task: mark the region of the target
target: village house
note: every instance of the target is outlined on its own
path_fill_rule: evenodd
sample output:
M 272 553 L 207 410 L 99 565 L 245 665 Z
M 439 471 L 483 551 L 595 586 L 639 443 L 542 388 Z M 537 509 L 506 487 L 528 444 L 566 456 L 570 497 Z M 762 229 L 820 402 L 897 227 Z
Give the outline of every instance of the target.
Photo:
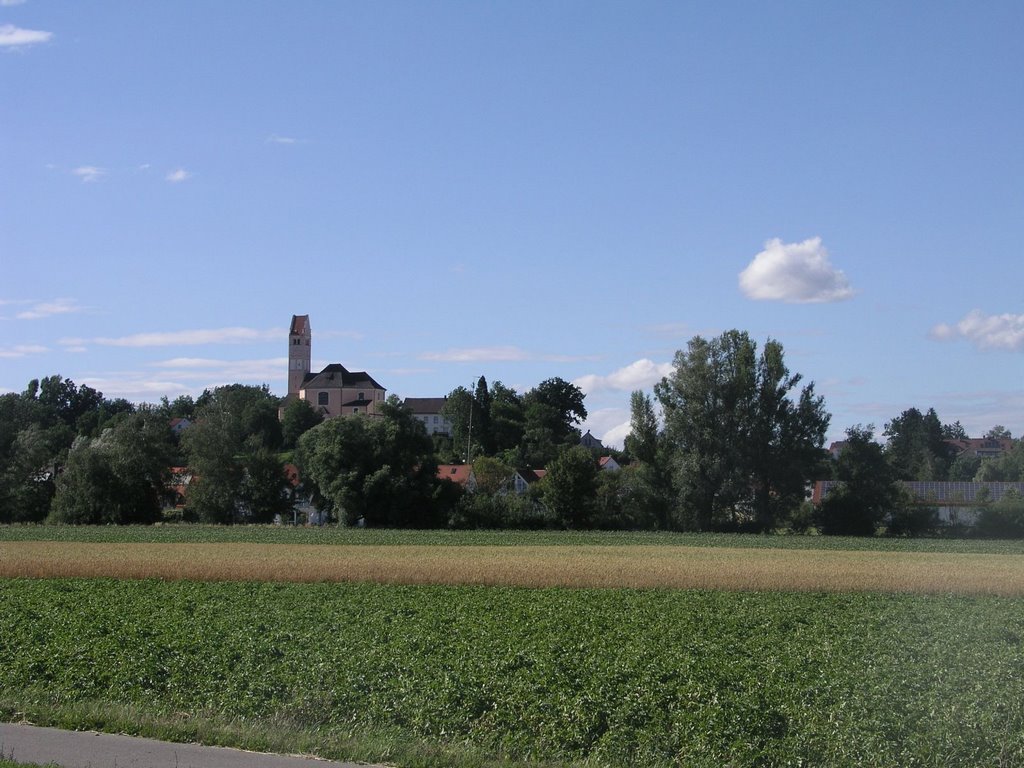
M 423 423 L 429 436 L 437 434 L 450 436 L 452 431 L 452 423 L 441 413 L 448 397 L 422 398 L 407 397 L 404 401 L 404 406 L 412 413 L 415 418 Z

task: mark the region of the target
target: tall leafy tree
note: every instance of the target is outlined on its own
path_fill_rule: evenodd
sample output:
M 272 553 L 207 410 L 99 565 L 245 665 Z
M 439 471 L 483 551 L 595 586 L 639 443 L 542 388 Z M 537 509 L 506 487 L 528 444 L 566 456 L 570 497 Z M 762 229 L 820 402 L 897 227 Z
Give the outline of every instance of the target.
M 604 484 L 606 490 L 616 482 L 622 483 L 623 510 L 630 510 L 628 516 L 633 522 L 632 527 L 656 527 L 665 531 L 672 527 L 671 513 L 673 505 L 673 492 L 671 476 L 667 466 L 666 452 L 652 398 L 640 390 L 631 393 L 631 430 L 625 441 L 626 452 L 636 461 L 628 473 L 614 481 L 609 477 Z M 610 498 L 612 494 L 609 489 L 605 496 Z M 654 522 L 653 526 L 646 525 L 647 521 Z M 642 508 L 643 514 L 637 511 Z
M 496 453 L 516 449 L 522 441 L 525 425 L 525 416 L 522 397 L 513 389 L 496 380 L 490 390 L 490 430 L 493 448 Z
M 168 474 L 169 460 L 174 446 L 166 419 L 151 411 L 145 410 L 141 412 L 123 414 L 97 438 L 79 437 L 69 454 L 66 468 L 58 478 L 50 518 L 54 522 L 80 524 L 115 524 L 150 523 L 159 519 L 163 491 Z
M 565 448 L 579 444 L 580 432 L 578 425 L 588 416 L 584 401 L 585 395 L 579 387 L 558 377 L 554 377 L 544 381 L 524 395 L 524 432 L 521 444 L 521 456 L 528 465 L 542 468 Z
M 801 375 L 790 373 L 784 362 L 782 344 L 770 339 L 765 345 L 757 364 L 756 389 L 746 454 L 753 485 L 753 508 L 757 530 L 769 531 L 787 514 L 798 507 L 804 496 L 805 486 L 825 460 L 823 445 L 830 418 L 825 409 L 823 398 L 815 394 L 813 382 L 800 389 L 796 399 L 791 396 L 802 379 Z
M 473 430 L 474 420 L 479 420 L 475 413 L 477 410 L 474 395 L 466 387 L 460 386 L 451 391 L 447 396 L 441 414 L 451 425 L 451 434 L 455 453 L 463 457 L 465 461 L 471 461 L 471 455 L 478 455 L 481 450 L 473 448 L 474 437 Z
M 885 452 L 899 479 L 906 480 L 946 480 L 953 459 L 951 446 L 946 442 L 946 435 L 952 430 L 942 425 L 934 409 L 929 409 L 924 415 L 916 408 L 909 408 L 885 425 L 884 434 L 887 439 Z
M 802 377 L 790 374 L 784 363 L 782 345 L 770 339 L 758 358 L 756 345 L 745 332 L 731 330 L 709 341 L 697 335 L 675 357 L 673 373 L 656 385 L 655 392 L 663 411 L 665 448 L 679 503 L 676 525 L 701 529 L 749 525 L 765 531 L 773 526 L 788 506 L 795 504 L 818 465 L 829 418 L 822 399 L 814 394 L 813 383 L 793 394 Z
M 864 426 L 856 425 L 847 429 L 845 445 L 837 461 L 836 477 L 842 484 L 834 489 L 821 504 L 818 522 L 824 534 L 872 536 L 888 515 L 902 512 L 909 502 L 897 482 L 897 474 L 892 464 L 887 459 L 881 445 L 874 440 L 874 429 L 872 425 Z
M 296 459 L 302 478 L 314 489 L 314 497 L 351 526 L 361 522 L 372 527 L 432 527 L 443 522 L 446 514 L 435 502 L 440 491 L 431 441 L 423 425 L 396 398 L 391 397 L 381 408 L 379 417 L 356 416 L 327 420 L 300 437 Z
M 591 528 L 597 510 L 596 501 L 598 486 L 598 466 L 590 451 L 580 446 L 574 446 L 564 451 L 549 464 L 546 475 L 541 482 L 540 492 L 542 501 L 554 518 L 567 528 L 574 529 Z
M 705 530 L 728 523 L 732 519 L 738 504 L 750 492 L 743 452 L 750 424 L 756 382 L 754 346 L 745 332 L 730 331 L 710 341 L 698 336 L 690 340 L 686 350 L 676 352 L 673 372 L 656 385 L 655 392 L 664 413 L 666 447 L 670 454 L 674 482 L 678 492 L 677 525 Z

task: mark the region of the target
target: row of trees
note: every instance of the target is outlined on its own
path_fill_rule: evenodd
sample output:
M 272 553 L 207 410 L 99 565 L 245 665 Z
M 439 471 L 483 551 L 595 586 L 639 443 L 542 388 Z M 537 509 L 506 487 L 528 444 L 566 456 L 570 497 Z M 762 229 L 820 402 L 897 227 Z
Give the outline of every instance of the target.
M 498 457 L 508 465 L 519 467 L 543 467 L 565 449 L 578 444 L 580 440 L 579 424 L 587 418 L 584 392 L 575 385 L 557 377 L 548 379 L 522 395 L 498 381 L 489 388 L 485 377 L 480 376 L 472 393 L 468 388 L 458 387 L 447 395 L 442 414 L 452 426 L 450 438 L 436 441 L 439 456 L 447 463 L 460 460 L 471 461 L 474 456 Z
M 292 511 L 297 490 L 345 523 L 387 526 L 488 526 L 770 531 L 786 525 L 799 530 L 814 526 L 827 533 L 873 533 L 884 523 L 893 534 L 925 530 L 924 513 L 899 490 L 898 479 L 1024 479 L 1024 449 L 1020 442 L 1002 458 L 985 460 L 956 457 L 949 441 L 965 437 L 959 424 L 943 425 L 934 410 L 909 409 L 885 425 L 884 442 L 875 441 L 873 426 L 851 428 L 838 462 L 822 449 L 830 418 L 821 395 L 786 367 L 782 345 L 770 339 L 760 350 L 746 333 L 733 330 L 712 339 L 697 337 L 676 354 L 673 371 L 651 393 L 633 392 L 631 399 L 631 433 L 619 457 L 623 472 L 599 472 L 594 455 L 579 446 L 579 424 L 587 415 L 583 391 L 563 379 L 550 378 L 522 395 L 498 382 L 490 387 L 482 376 L 472 390 L 459 387 L 448 395 L 444 411 L 454 428 L 450 438 L 432 438 L 395 397 L 388 400 L 378 417 L 322 421 L 310 404 L 295 399 L 285 405 L 265 387 L 230 385 L 151 406 L 106 399 L 99 392 L 57 376 L 31 382 L 23 393 L 0 396 L 0 521 L 149 522 L 160 518 L 172 466 L 187 466 L 192 478 L 183 517 L 211 522 L 268 521 Z M 437 463 L 472 460 L 477 489 L 472 495 L 437 477 Z M 522 496 L 507 492 L 515 468 L 546 467 L 548 475 Z M 843 481 L 818 509 L 804 504 L 809 482 L 827 477 Z M 167 426 L 174 416 L 193 422 L 178 439 Z M 304 487 L 296 489 L 284 469 L 289 459 L 297 465 Z M 1010 437 L 999 426 L 989 436 Z

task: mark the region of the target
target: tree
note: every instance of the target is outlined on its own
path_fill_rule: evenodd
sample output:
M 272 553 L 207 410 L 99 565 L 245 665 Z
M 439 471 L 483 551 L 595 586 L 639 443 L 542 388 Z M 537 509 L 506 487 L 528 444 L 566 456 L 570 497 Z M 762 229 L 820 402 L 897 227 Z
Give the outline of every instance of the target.
M 381 408 L 379 418 L 360 415 L 329 420 L 310 430 L 300 438 L 296 459 L 301 475 L 313 489 L 315 499 L 329 508 L 350 526 L 360 522 L 372 527 L 431 527 L 443 523 L 443 513 L 435 502 L 441 492 L 436 475 L 437 466 L 432 453 L 432 443 L 423 425 L 393 395 Z
M 885 425 L 884 434 L 887 438 L 885 452 L 899 479 L 906 480 L 944 480 L 948 477 L 949 467 L 953 460 L 951 447 L 946 441 L 945 435 L 953 430 L 942 425 L 934 409 L 929 409 L 924 415 L 917 408 L 910 408 Z
M 292 449 L 296 446 L 301 435 L 322 422 L 323 418 L 313 405 L 305 400 L 295 398 L 286 405 L 283 411 L 281 423 L 282 430 L 283 448 Z
M 38 382 L 33 381 L 23 394 L 11 393 L 0 395 L 0 522 L 39 522 L 48 515 L 55 487 L 54 480 L 74 437 L 74 431 L 59 418 L 55 408 L 42 404 L 37 400 Z
M 259 516 L 265 515 L 267 500 L 276 498 L 279 490 L 278 471 L 267 472 L 267 453 L 280 448 L 282 441 L 282 428 L 277 416 L 278 399 L 270 393 L 268 388 L 234 384 L 205 391 L 197 401 L 196 420 L 183 434 L 181 442 L 195 476 L 186 496 L 185 515 L 207 522 L 228 524 L 252 517 L 252 505 L 255 498 Z M 257 489 L 254 484 L 257 477 L 266 479 L 270 484 L 267 488 Z
M 587 418 L 587 410 L 584 404 L 585 395 L 579 387 L 558 377 L 553 377 L 543 381 L 523 397 L 526 411 L 526 429 L 541 427 L 549 429 L 556 444 L 579 444 L 580 432 L 576 426 Z
M 995 439 L 1012 439 L 1011 431 L 1002 425 L 995 425 L 985 434 L 984 438 Z
M 473 394 L 465 387 L 460 386 L 450 392 L 447 396 L 441 411 L 442 416 L 451 424 L 451 436 L 456 454 L 464 457 L 465 461 L 471 461 L 472 446 L 470 444 L 473 436 L 471 430 L 474 416 L 475 404 Z
M 904 510 L 909 501 L 897 482 L 896 473 L 891 463 L 887 460 L 882 448 L 874 439 L 873 426 L 856 425 L 847 429 L 845 446 L 837 461 L 836 474 L 841 484 L 833 489 L 821 504 L 818 521 L 823 533 L 830 534 L 872 536 L 888 515 Z
M 659 429 L 652 398 L 641 391 L 632 391 L 630 401 L 631 409 L 630 434 L 626 437 L 624 442 L 626 450 L 630 456 L 641 462 L 652 464 L 657 461 Z
M 733 330 L 709 341 L 698 336 L 691 339 L 686 350 L 676 352 L 673 372 L 654 388 L 664 415 L 664 445 L 678 500 L 677 526 L 701 529 L 753 526 L 762 531 L 772 527 L 789 504 L 794 504 L 819 463 L 829 417 L 822 399 L 814 394 L 813 383 L 802 388 L 794 402 L 791 392 L 801 380 L 800 375 L 790 375 L 784 364 L 782 345 L 770 339 L 758 359 L 755 344 L 745 332 Z
M 49 519 L 53 522 L 76 524 L 119 524 L 150 523 L 159 519 L 163 489 L 168 475 L 169 458 L 173 449 L 171 434 L 165 418 L 149 410 L 134 413 L 124 413 L 96 439 L 79 437 L 69 454 L 66 467 L 57 480 L 55 494 Z
M 757 529 L 763 532 L 770 530 L 803 502 L 805 485 L 824 460 L 825 454 L 822 448 L 830 418 L 824 407 L 823 398 L 815 395 L 813 382 L 802 388 L 795 402 L 789 395 L 803 378 L 798 374 L 791 375 L 784 363 L 782 345 L 769 339 L 757 363 L 756 395 L 747 445 L 747 458 L 753 483 L 753 508 Z
M 634 508 L 641 505 L 647 510 L 642 516 L 635 509 L 628 515 L 638 526 L 642 518 L 654 524 L 642 527 L 655 527 L 666 530 L 671 528 L 671 515 L 673 491 L 670 473 L 667 468 L 666 453 L 652 398 L 641 391 L 634 391 L 631 395 L 631 432 L 624 440 L 627 453 L 638 463 L 629 469 L 629 482 L 624 484 L 624 498 L 628 498 Z
M 505 386 L 497 380 L 490 389 L 490 433 L 493 451 L 500 452 L 515 449 L 519 446 L 523 438 L 525 417 L 522 397 L 513 389 Z
M 474 416 L 473 431 L 476 442 L 480 445 L 484 455 L 491 455 L 494 450 L 494 444 L 491 433 L 491 411 L 492 399 L 485 376 L 480 375 L 473 395 L 474 407 Z
M 974 529 L 978 535 L 985 538 L 1024 538 L 1024 500 L 1015 490 L 1011 489 L 997 502 L 982 504 Z
M 591 527 L 596 509 L 597 477 L 599 470 L 592 454 L 582 446 L 574 446 L 564 451 L 549 464 L 546 474 L 542 480 L 540 492 L 542 501 L 554 518 L 567 528 L 580 529 Z
M 68 425 L 74 427 L 81 416 L 99 406 L 103 399 L 102 393 L 85 385 L 79 387 L 69 378 L 62 379 L 60 375 L 46 377 L 38 384 L 38 398 L 39 402 L 54 409 L 60 418 Z M 37 388 L 30 383 L 29 391 L 34 392 Z
M 1013 445 L 1010 450 L 999 456 L 980 460 L 976 473 L 973 479 L 980 482 L 989 481 L 1017 482 L 1024 481 L 1024 441 L 1018 440 Z
M 204 522 L 229 524 L 234 522 L 238 513 L 238 504 L 244 472 L 241 458 L 245 441 L 245 435 L 239 418 L 230 411 L 226 402 L 212 396 L 201 408 L 196 420 L 182 435 L 181 442 L 188 458 L 188 463 L 193 472 L 193 479 L 186 496 L 185 513 L 187 517 L 196 518 Z
M 272 521 L 276 515 L 285 513 L 291 510 L 290 486 L 282 463 L 278 456 L 267 448 L 261 446 L 246 457 L 243 464 L 242 479 L 239 488 L 240 511 L 243 517 L 254 523 L 267 523 Z

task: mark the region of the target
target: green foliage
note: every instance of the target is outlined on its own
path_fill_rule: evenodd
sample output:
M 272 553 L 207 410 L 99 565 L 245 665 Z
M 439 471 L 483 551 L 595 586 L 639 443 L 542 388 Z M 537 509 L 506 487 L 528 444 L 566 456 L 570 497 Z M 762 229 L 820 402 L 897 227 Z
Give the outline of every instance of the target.
M 885 425 L 884 435 L 888 438 L 885 448 L 887 457 L 895 471 L 897 479 L 913 481 L 946 480 L 953 459 L 951 446 L 945 442 L 946 436 L 956 430 L 942 425 L 934 409 L 929 409 L 923 416 L 917 408 L 910 408 Z
M 315 499 L 328 507 L 349 525 L 388 526 L 430 527 L 444 524 L 446 512 L 434 503 L 438 487 L 432 442 L 421 423 L 392 396 L 382 407 L 378 417 L 358 416 L 328 420 L 302 435 L 295 459 L 304 481 L 312 487 Z
M 656 530 L 660 523 L 658 512 L 663 506 L 663 500 L 655 483 L 651 481 L 651 473 L 655 470 L 651 465 L 635 463 L 616 471 L 602 471 L 598 473 L 594 515 L 592 522 L 594 527 L 609 530 Z
M 319 424 L 323 421 L 323 417 L 309 401 L 296 398 L 288 402 L 283 411 L 281 424 L 283 445 L 285 449 L 294 449 L 297 445 L 299 438 L 306 432 Z
M 998 457 L 982 459 L 979 463 L 978 468 L 973 479 L 977 481 L 992 481 L 1015 482 L 1024 481 L 1024 441 L 1017 439 L 1009 451 Z
M 846 444 L 836 464 L 836 477 L 843 484 L 832 490 L 821 504 L 818 522 L 823 533 L 830 535 L 872 536 L 887 518 L 891 516 L 898 520 L 912 519 L 907 510 L 910 500 L 897 482 L 895 470 L 887 460 L 881 446 L 874 441 L 873 427 L 856 425 L 846 431 Z
M 1021 599 L 635 590 L 595 590 L 404 587 L 369 585 L 10 580 L 0 583 L 0 684 L 4 703 L 34 720 L 82 711 L 86 704 L 134 707 L 139 720 L 245 722 L 269 729 L 286 724 L 304 733 L 337 734 L 374 730 L 425 745 L 471 744 L 498 765 L 552 761 L 610 766 L 833 765 L 1019 765 L 1024 759 L 1024 710 L 1019 693 L 1019 666 L 1024 647 L 1024 612 Z M 458 764 L 450 754 L 415 761 L 378 753 L 377 760 L 427 766 Z
M 245 386 L 236 384 L 205 391 L 197 402 L 196 421 L 183 433 L 181 441 L 194 476 L 186 497 L 185 516 L 205 522 L 229 524 L 241 521 L 271 519 L 275 513 L 288 510 L 283 498 L 284 478 L 280 460 L 271 455 L 282 443 L 281 426 L 277 417 L 277 400 L 266 387 Z
M 153 522 L 159 518 L 163 493 L 173 446 L 169 427 L 163 417 L 149 410 L 132 413 L 124 413 L 96 439 L 79 438 L 69 454 L 66 467 L 58 477 L 49 522 L 71 524 L 125 524 Z
M 733 329 L 710 341 L 697 336 L 676 354 L 673 373 L 658 384 L 654 390 L 663 410 L 665 450 L 678 495 L 679 511 L 675 525 L 699 529 L 749 527 L 764 531 L 771 530 L 787 511 L 801 502 L 804 486 L 821 463 L 821 449 L 829 419 L 822 399 L 814 394 L 813 384 L 803 387 L 795 401 L 790 395 L 802 377 L 790 374 L 783 362 L 782 344 L 769 340 L 758 358 L 755 344 L 747 334 Z
M 975 533 L 979 536 L 987 538 L 1024 538 L 1024 499 L 1011 489 L 997 502 L 983 505 L 979 513 L 975 526 Z
M 522 398 L 512 389 L 497 381 L 492 386 L 489 393 L 491 398 L 489 418 L 490 434 L 495 453 L 518 448 L 521 442 L 525 428 L 525 416 Z
M 592 527 L 596 506 L 598 466 L 590 451 L 580 446 L 574 446 L 564 451 L 548 465 L 546 474 L 540 483 L 540 494 L 542 502 L 554 519 L 568 529 L 583 529 Z

